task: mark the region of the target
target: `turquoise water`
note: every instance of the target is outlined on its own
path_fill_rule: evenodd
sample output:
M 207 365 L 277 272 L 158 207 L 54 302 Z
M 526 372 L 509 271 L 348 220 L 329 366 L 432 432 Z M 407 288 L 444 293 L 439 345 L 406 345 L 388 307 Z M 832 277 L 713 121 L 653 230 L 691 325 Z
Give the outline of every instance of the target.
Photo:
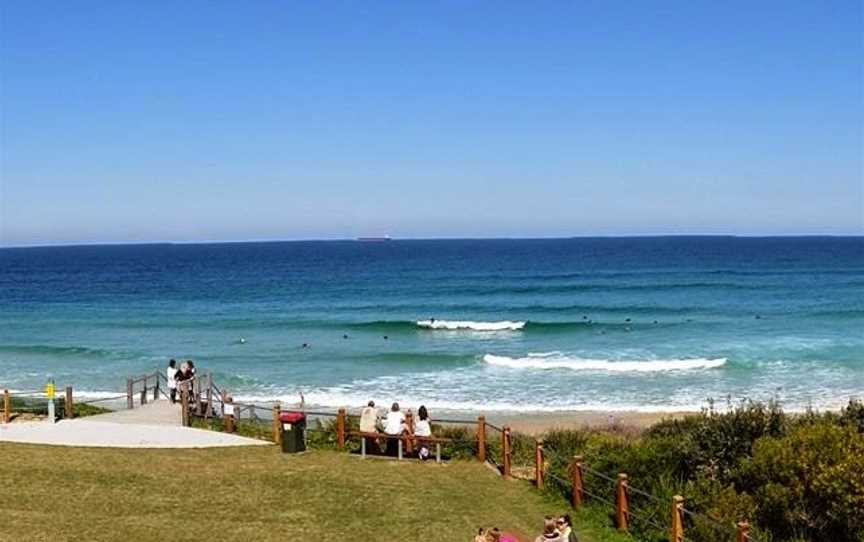
M 707 399 L 777 398 L 792 408 L 834 406 L 864 393 L 864 238 L 773 238 L 681 237 L 544 240 L 499 240 L 261 243 L 0 249 L 0 385 L 16 389 L 39 387 L 50 377 L 95 397 L 122 390 L 126 375 L 161 368 L 169 358 L 192 359 L 238 398 L 292 401 L 304 392 L 307 402 L 329 406 L 356 406 L 370 399 L 466 410 L 539 410 L 609 409 L 670 410 L 703 406 Z M 429 329 L 416 323 L 434 318 L 436 327 L 459 329 Z

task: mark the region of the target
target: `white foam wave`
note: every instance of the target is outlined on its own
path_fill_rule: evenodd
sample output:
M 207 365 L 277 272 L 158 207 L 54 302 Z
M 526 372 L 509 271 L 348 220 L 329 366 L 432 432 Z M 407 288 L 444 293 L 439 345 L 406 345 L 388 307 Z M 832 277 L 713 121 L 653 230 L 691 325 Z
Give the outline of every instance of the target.
M 362 409 L 371 398 L 379 408 L 386 408 L 396 399 L 402 408 L 415 410 L 422 405 L 437 412 L 473 413 L 482 412 L 518 413 L 597 412 L 669 412 L 698 411 L 705 406 L 705 402 L 668 402 L 664 404 L 645 404 L 612 402 L 566 402 L 556 401 L 548 403 L 536 402 L 511 401 L 503 399 L 493 400 L 464 400 L 401 394 L 392 395 L 380 392 L 369 393 L 328 390 L 316 390 L 304 392 L 305 408 L 312 409 L 320 408 L 325 410 L 345 407 L 353 411 Z M 266 405 L 278 403 L 287 408 L 299 408 L 299 394 L 254 394 L 233 396 L 236 402 Z
M 464 321 L 430 320 L 422 320 L 416 322 L 417 326 L 428 329 L 443 330 L 462 330 L 485 331 L 512 331 L 521 330 L 525 325 L 526 321 L 506 321 L 486 322 Z
M 556 353 L 555 355 L 541 354 L 530 354 L 526 357 L 516 358 L 487 354 L 483 356 L 484 362 L 490 365 L 519 369 L 568 369 L 576 371 L 642 372 L 676 371 L 719 368 L 727 362 L 726 358 L 719 358 L 713 359 L 703 358 L 627 361 L 616 361 L 601 359 L 586 359 L 561 355 Z

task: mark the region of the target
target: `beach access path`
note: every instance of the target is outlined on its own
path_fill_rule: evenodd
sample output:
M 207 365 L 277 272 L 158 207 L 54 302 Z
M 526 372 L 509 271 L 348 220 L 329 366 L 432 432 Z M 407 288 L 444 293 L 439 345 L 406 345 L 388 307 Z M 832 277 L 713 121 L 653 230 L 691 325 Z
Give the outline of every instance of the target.
M 179 405 L 172 405 L 168 400 L 157 400 L 130 410 L 119 410 L 114 412 L 70 420 L 62 420 L 56 423 L 40 421 L 0 424 L 0 442 L 11 442 L 71 446 L 133 448 L 198 448 L 236 446 L 273 445 L 268 442 L 209 430 L 188 428 L 181 425 Z

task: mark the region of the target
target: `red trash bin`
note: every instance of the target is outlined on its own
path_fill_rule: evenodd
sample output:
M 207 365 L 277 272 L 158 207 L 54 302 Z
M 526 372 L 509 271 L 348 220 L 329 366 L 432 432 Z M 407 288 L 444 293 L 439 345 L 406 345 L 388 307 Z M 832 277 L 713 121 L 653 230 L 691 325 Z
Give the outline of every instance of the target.
M 282 445 L 282 451 L 286 453 L 295 453 L 305 451 L 306 447 L 305 440 L 306 414 L 302 412 L 282 412 L 279 418 L 283 432 L 281 441 Z

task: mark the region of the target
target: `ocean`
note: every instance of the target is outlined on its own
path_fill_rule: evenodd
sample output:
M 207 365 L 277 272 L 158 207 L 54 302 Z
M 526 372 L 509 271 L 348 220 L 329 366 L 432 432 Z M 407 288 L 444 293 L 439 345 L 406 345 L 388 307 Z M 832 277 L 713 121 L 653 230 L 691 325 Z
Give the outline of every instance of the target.
M 835 407 L 864 394 L 864 237 L 743 238 L 739 237 L 645 237 L 522 240 L 422 240 L 123 245 L 0 249 L 0 386 L 16 389 L 41 388 L 49 377 L 89 397 L 109 396 L 124 389 L 126 376 L 165 367 L 168 358 L 193 359 L 201 371 L 212 371 L 217 382 L 239 399 L 293 403 L 302 392 L 308 405 L 358 406 L 370 399 L 440 409 L 498 411 L 634 410 L 665 411 L 701 408 L 708 400 L 777 399 L 790 409 Z

